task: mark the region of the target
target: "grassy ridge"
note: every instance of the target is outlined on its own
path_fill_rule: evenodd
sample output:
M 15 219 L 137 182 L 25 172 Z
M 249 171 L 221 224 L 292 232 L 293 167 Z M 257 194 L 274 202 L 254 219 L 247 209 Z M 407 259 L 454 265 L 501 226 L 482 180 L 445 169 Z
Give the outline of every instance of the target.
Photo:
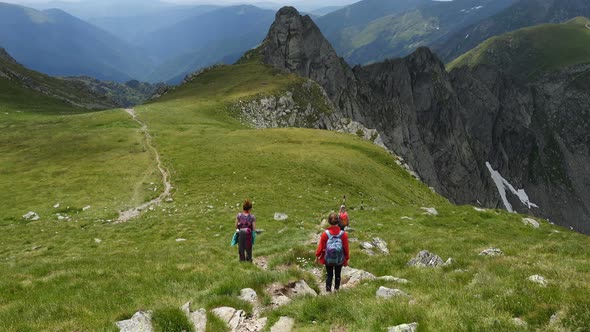
M 590 22 L 587 18 L 580 17 L 563 24 L 546 24 L 522 29 L 499 36 L 490 38 L 473 49 L 459 57 L 447 66 L 449 70 L 465 65 L 473 67 L 478 64 L 489 64 L 494 65 L 504 71 L 526 78 L 530 78 L 568 66 L 590 62 L 590 30 L 586 27 Z
M 0 287 L 0 321 L 6 330 L 115 331 L 114 322 L 142 309 L 153 309 L 161 331 L 178 316 L 175 308 L 192 299 L 194 308 L 213 308 L 224 305 L 252 311 L 251 305 L 236 298 L 241 288 L 252 287 L 268 303 L 269 297 L 261 294 L 267 284 L 304 278 L 313 285 L 313 277 L 298 268 L 296 257 L 312 258 L 316 246 L 307 243 L 319 230 L 319 221 L 339 205 L 341 195 L 346 194 L 355 231 L 350 235 L 362 241 L 379 235 L 389 244 L 391 256 L 368 256 L 353 244 L 351 265 L 379 275 L 388 274 L 409 279 L 412 283 L 401 286 L 386 282 L 374 282 L 330 297 L 304 298 L 268 314 L 271 324 L 282 314 L 296 318 L 296 331 L 328 331 L 333 326 L 346 326 L 351 331 L 378 331 L 395 324 L 418 321 L 422 331 L 459 330 L 515 331 L 511 317 L 522 317 L 532 329 L 547 330 L 550 316 L 559 310 L 564 328 L 581 330 L 590 324 L 590 288 L 589 238 L 544 223 L 537 231 L 523 225 L 520 216 L 500 211 L 477 212 L 470 207 L 455 207 L 404 172 L 387 152 L 353 135 L 303 129 L 254 130 L 243 126 L 225 111 L 227 105 L 242 97 L 279 92 L 300 80 L 252 62 L 243 64 L 213 69 L 155 103 L 136 108 L 140 118 L 146 122 L 175 186 L 174 200 L 126 224 L 97 223 L 94 216 L 73 222 L 43 220 L 27 223 L 11 219 L 13 215 L 1 208 Z M 20 128 L 6 126 L 0 133 L 1 139 L 42 123 L 71 138 L 79 134 L 83 122 L 111 124 L 110 130 L 82 127 L 105 144 L 113 144 L 104 163 L 83 164 L 71 163 L 70 172 L 91 169 L 97 174 L 80 177 L 77 196 L 98 199 L 102 196 L 86 190 L 95 177 L 113 199 L 103 204 L 112 213 L 131 200 L 134 182 L 117 175 L 127 171 L 140 181 L 147 158 L 136 153 L 123 170 L 113 167 L 122 134 L 127 136 L 128 142 L 142 138 L 122 111 L 108 111 L 65 118 L 34 115 L 22 120 Z M 254 249 L 254 256 L 268 256 L 272 270 L 265 272 L 249 264 L 238 264 L 235 249 L 228 246 L 235 216 L 244 197 L 252 197 L 258 228 L 264 229 Z M 418 270 L 404 266 L 422 248 L 457 261 L 453 266 L 436 270 Z M 411 294 L 413 300 L 375 300 L 377 286 L 399 287 Z M 14 174 L 0 179 L 9 185 L 8 195 L 32 196 L 30 192 L 15 185 L 19 181 Z M 478 252 L 491 246 L 501 247 L 506 256 L 492 259 L 478 256 Z M 538 287 L 525 279 L 532 274 L 541 274 L 551 281 L 547 288 Z M 59 158 L 44 157 L 35 168 L 59 164 Z M 223 324 L 211 317 L 208 331 L 223 331 Z M 82 160 L 86 149 L 68 151 L 69 158 Z M 46 185 L 64 191 L 65 184 L 51 177 Z M 9 156 L 1 155 L 4 163 L 14 163 L 29 155 Z M 421 206 L 436 207 L 440 216 L 424 215 Z M 282 222 L 272 220 L 274 212 L 288 213 L 289 218 Z M 46 144 L 60 145 L 66 139 L 45 138 Z M 22 147 L 33 148 L 39 140 L 23 140 Z M 28 205 L 17 201 L 14 210 L 25 210 Z M 61 118 L 65 124 L 51 122 Z

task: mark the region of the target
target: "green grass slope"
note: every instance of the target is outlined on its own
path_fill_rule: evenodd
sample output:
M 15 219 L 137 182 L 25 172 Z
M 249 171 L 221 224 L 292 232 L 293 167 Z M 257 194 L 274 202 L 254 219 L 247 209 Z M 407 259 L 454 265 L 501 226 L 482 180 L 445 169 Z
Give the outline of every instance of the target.
M 466 65 L 473 66 L 480 64 L 488 64 L 495 65 L 500 69 L 520 77 L 530 78 L 569 66 L 579 64 L 590 63 L 590 19 L 579 17 L 562 24 L 546 24 L 522 29 L 496 37 L 492 37 L 450 63 L 448 69 L 454 68 Z
M 130 317 L 136 310 L 153 309 L 158 331 L 187 329 L 177 308 L 192 299 L 193 308 L 231 306 L 252 312 L 251 305 L 238 299 L 240 288 L 253 287 L 266 304 L 270 298 L 262 292 L 272 282 L 288 282 L 303 278 L 317 287 L 302 258 L 313 259 L 315 245 L 308 242 L 320 230 L 319 221 L 339 205 L 341 195 L 346 194 L 355 231 L 350 236 L 363 241 L 379 236 L 389 244 L 390 256 L 368 256 L 353 242 L 350 265 L 380 275 L 393 275 L 411 280 L 405 286 L 379 280 L 329 296 L 296 299 L 288 305 L 267 313 L 270 327 L 282 314 L 296 318 L 295 331 L 327 331 L 338 326 L 353 331 L 385 331 L 387 326 L 417 321 L 421 331 L 471 331 L 560 330 L 549 325 L 550 316 L 558 311 L 563 329 L 581 331 L 590 324 L 590 254 L 588 237 L 542 223 L 540 230 L 524 226 L 519 215 L 493 210 L 479 212 L 468 206 L 455 207 L 407 174 L 387 152 L 353 135 L 305 129 L 254 130 L 241 124 L 226 110 L 235 100 L 279 93 L 303 81 L 299 77 L 283 75 L 253 61 L 209 70 L 158 101 L 135 109 L 148 128 L 171 176 L 174 200 L 127 223 L 117 224 L 101 221 L 115 216 L 117 210 L 158 193 L 148 189 L 160 185 L 153 172 L 154 158 L 141 150 L 142 136 L 137 126 L 121 110 L 79 115 L 42 115 L 17 108 L 1 113 L 0 148 L 0 181 L 2 185 L 0 217 L 0 321 L 5 331 L 117 331 L 114 321 Z M 258 228 L 264 229 L 254 248 L 254 257 L 267 256 L 270 268 L 267 272 L 249 264 L 238 264 L 236 250 L 229 246 L 235 217 L 245 196 L 253 199 Z M 406 262 L 424 248 L 455 261 L 454 265 L 432 271 L 406 267 Z M 380 285 L 401 288 L 412 298 L 377 300 L 374 293 Z M 490 259 L 477 254 L 493 245 L 504 250 L 505 256 Z M 540 287 L 526 280 L 532 274 L 541 274 L 551 281 L 547 287 Z M 19 216 L 34 208 L 42 217 L 38 222 L 23 222 Z M 71 221 L 56 220 L 53 205 L 60 201 Z M 209 313 L 208 331 L 224 331 L 223 324 Z M 527 320 L 529 328 L 512 325 L 513 316 Z M 424 215 L 422 206 L 438 208 L 439 216 Z M 284 222 L 272 219 L 276 211 L 290 216 Z M 21 183 L 37 183 L 39 190 Z M 85 211 L 79 209 L 87 204 L 93 206 Z
M 115 102 L 109 99 L 101 92 L 93 92 L 80 82 L 53 77 L 41 73 L 27 68 L 15 61 L 4 49 L 0 48 L 0 101 L 7 107 L 11 105 L 15 107 L 21 106 L 26 107 L 29 111 L 33 108 L 43 111 L 61 109 L 67 112 L 72 110 L 72 105 L 92 109 L 102 109 L 115 107 Z

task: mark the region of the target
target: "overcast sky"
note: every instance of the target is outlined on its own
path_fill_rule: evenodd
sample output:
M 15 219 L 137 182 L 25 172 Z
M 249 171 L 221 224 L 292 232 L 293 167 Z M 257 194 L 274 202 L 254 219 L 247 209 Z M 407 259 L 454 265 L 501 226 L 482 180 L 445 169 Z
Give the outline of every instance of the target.
M 261 3 L 276 3 L 281 5 L 301 3 L 312 4 L 318 7 L 323 6 L 342 5 L 351 4 L 360 0 L 165 0 L 166 2 L 170 2 L 186 4 L 223 4 L 248 3 L 252 4 Z M 5 2 L 23 4 L 54 2 L 50 0 L 2 0 L 1 2 Z M 59 0 L 57 1 L 72 2 L 86 2 L 90 1 L 95 2 L 100 2 L 100 0 Z M 121 2 L 125 2 L 130 0 L 119 0 Z M 137 2 L 137 0 L 132 0 L 130 1 Z

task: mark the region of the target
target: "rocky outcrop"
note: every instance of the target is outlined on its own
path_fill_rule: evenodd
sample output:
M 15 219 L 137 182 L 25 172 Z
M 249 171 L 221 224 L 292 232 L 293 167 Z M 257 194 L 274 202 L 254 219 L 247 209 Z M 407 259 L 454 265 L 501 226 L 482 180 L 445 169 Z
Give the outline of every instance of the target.
M 266 38 L 258 49 L 263 61 L 286 72 L 295 73 L 315 81 L 324 89 L 334 108 L 334 115 L 376 130 L 384 146 L 402 157 L 426 184 L 455 203 L 479 205 L 490 208 L 500 208 L 547 218 L 555 223 L 590 233 L 590 182 L 583 180 L 590 178 L 590 125 L 588 105 L 590 101 L 590 81 L 589 66 L 573 67 L 544 77 L 534 82 L 521 83 L 490 67 L 460 68 L 447 73 L 443 64 L 428 48 L 420 48 L 407 57 L 361 67 L 350 68 L 336 53 L 310 18 L 300 15 L 293 7 L 285 7 L 278 12 Z

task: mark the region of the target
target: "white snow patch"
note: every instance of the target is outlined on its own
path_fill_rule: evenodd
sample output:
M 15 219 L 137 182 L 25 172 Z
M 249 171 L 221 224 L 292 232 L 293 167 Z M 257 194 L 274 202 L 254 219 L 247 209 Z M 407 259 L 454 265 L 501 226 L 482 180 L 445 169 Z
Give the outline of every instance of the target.
M 486 165 L 491 175 L 492 179 L 496 185 L 505 207 L 507 211 L 513 213 L 514 211 L 512 206 L 507 199 L 506 190 L 507 189 L 519 198 L 523 205 L 527 206 L 530 210 L 533 207 L 538 208 L 538 206 L 530 201 L 530 200 L 524 189 L 520 189 L 516 190 L 506 179 L 504 179 L 498 171 L 494 170 L 489 162 L 486 162 Z

